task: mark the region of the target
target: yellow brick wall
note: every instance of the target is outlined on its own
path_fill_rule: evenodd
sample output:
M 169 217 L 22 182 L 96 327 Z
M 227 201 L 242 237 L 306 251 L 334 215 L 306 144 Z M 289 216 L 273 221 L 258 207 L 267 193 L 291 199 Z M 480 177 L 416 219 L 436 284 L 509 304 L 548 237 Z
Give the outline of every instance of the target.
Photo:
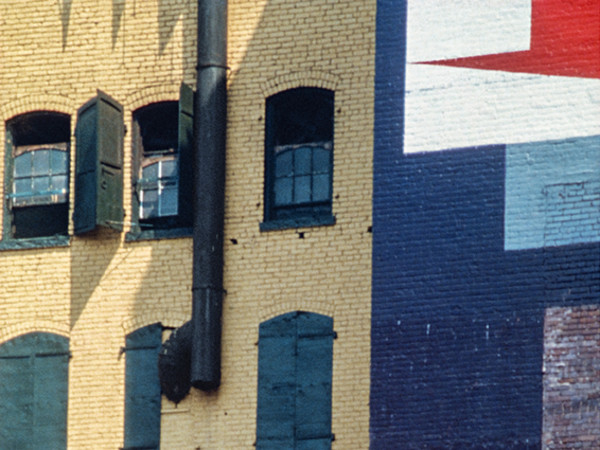
M 225 296 L 223 314 L 222 385 L 216 393 L 194 391 L 177 407 L 163 398 L 161 437 L 163 449 L 226 449 L 251 448 L 255 440 L 258 326 L 262 321 L 283 313 L 300 309 L 330 315 L 339 337 L 334 341 L 332 430 L 336 437 L 333 449 L 368 448 L 371 239 L 371 218 L 375 1 L 347 1 L 230 0 L 228 15 L 229 68 L 225 246 Z M 69 449 L 117 449 L 123 444 L 124 359 L 119 353 L 128 332 L 158 321 L 168 326 L 178 326 L 190 318 L 192 244 L 189 238 L 125 242 L 123 233 L 103 231 L 84 237 L 72 237 L 69 247 L 0 251 L 0 343 L 28 331 L 49 331 L 69 337 L 72 354 L 70 365 L 68 431 Z M 196 0 L 1 0 L 0 11 L 0 141 L 5 142 L 4 122 L 15 115 L 41 109 L 69 113 L 73 131 L 77 109 L 100 88 L 124 106 L 126 125 L 130 128 L 132 111 L 151 102 L 177 99 L 180 81 L 195 84 Z M 259 232 L 263 211 L 264 147 L 264 98 L 278 91 L 298 86 L 320 86 L 335 90 L 334 189 L 333 211 L 337 221 L 335 226 Z M 131 216 L 130 180 L 131 134 L 125 136 L 124 205 L 127 217 Z M 4 174 L 4 159 L 1 155 L 0 174 Z

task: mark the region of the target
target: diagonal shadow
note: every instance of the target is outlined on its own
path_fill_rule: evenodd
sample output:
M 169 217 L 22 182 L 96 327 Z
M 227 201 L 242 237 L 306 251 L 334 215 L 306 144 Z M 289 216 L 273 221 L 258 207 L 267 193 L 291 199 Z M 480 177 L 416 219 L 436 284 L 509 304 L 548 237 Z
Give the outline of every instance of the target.
M 119 31 L 121 25 L 121 21 L 124 13 L 125 7 L 125 0 L 112 0 L 112 31 L 111 35 L 112 39 L 112 48 L 114 51 L 117 40 Z
M 66 49 L 70 19 L 71 8 L 73 0 L 57 0 L 58 4 L 59 12 L 61 18 L 62 26 L 62 47 L 64 51 Z
M 159 52 L 159 56 L 162 56 L 168 43 L 173 35 L 174 29 L 180 17 L 186 13 L 187 0 L 158 0 L 158 14 Z M 120 0 L 112 0 L 116 2 Z

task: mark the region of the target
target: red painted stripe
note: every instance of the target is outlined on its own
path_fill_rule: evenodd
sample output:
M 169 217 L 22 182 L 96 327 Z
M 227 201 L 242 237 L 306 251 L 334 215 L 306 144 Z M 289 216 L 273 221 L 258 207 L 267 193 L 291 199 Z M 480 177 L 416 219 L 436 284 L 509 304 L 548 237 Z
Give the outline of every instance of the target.
M 532 0 L 532 17 L 530 50 L 438 61 L 424 62 L 430 64 L 514 72 L 592 78 L 600 78 L 600 0 Z

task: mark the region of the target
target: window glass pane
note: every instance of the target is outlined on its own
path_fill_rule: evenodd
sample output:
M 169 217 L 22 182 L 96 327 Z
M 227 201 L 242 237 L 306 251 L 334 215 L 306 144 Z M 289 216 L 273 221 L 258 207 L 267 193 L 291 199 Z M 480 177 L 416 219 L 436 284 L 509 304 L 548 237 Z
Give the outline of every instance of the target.
M 67 153 L 63 151 L 58 151 L 54 150 L 56 151 L 51 151 L 51 170 L 53 174 L 67 174 Z
M 275 202 L 276 205 L 288 205 L 292 203 L 292 186 L 293 178 L 281 178 L 275 180 L 274 186 Z
M 68 179 L 66 175 L 60 175 L 56 176 L 51 177 L 51 185 L 53 190 L 61 191 L 66 192 L 68 191 Z
M 143 168 L 142 174 L 142 178 L 149 180 L 157 180 L 158 178 L 158 163 L 153 163 Z
M 310 202 L 311 198 L 311 178 L 312 177 L 308 176 L 295 177 L 294 196 L 294 203 L 301 203 Z
M 331 165 L 330 161 L 331 151 L 323 148 L 319 147 L 313 149 L 313 173 L 329 173 Z
M 14 194 L 15 193 L 19 194 L 24 193 L 30 193 L 32 189 L 31 182 L 31 178 L 22 178 L 20 179 L 15 179 L 13 185 Z
M 292 159 L 292 151 L 284 151 L 277 154 L 276 157 L 275 172 L 275 176 L 278 177 L 291 176 L 293 172 Z
M 14 161 L 14 176 L 17 177 L 29 176 L 31 173 L 31 152 L 26 152 L 16 157 Z
M 307 175 L 311 173 L 311 157 L 312 149 L 309 147 L 302 147 L 295 150 L 294 154 L 295 160 L 295 175 Z
M 161 162 L 161 175 L 160 173 L 161 178 L 166 177 L 176 177 L 177 175 L 177 161 L 175 160 L 166 160 Z
M 33 188 L 34 192 L 46 192 L 50 190 L 50 177 L 46 176 L 44 177 L 35 177 L 33 180 Z
M 141 193 L 141 212 L 140 214 L 141 218 L 145 218 L 156 217 L 158 214 L 158 189 L 144 189 Z
M 33 152 L 33 175 L 42 175 L 49 174 L 50 170 L 50 152 L 47 150 L 39 150 Z
M 323 174 L 319 175 L 315 175 L 313 178 L 313 201 L 324 201 L 330 199 L 330 178 L 328 174 Z
M 162 216 L 177 215 L 178 209 L 178 205 L 177 201 L 178 193 L 177 184 L 169 184 L 161 191 L 160 198 L 160 210 L 159 215 Z

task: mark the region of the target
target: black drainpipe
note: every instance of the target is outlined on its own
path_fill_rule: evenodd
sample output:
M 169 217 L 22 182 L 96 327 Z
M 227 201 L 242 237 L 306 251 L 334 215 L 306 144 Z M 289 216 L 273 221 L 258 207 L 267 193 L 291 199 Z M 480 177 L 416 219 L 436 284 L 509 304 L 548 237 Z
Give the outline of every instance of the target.
M 191 384 L 198 389 L 209 390 L 217 388 L 220 384 L 221 340 L 221 321 L 223 294 L 223 248 L 226 130 L 227 27 L 227 0 L 198 0 L 198 25 L 197 48 L 198 54 L 196 106 L 194 124 L 195 135 L 194 150 L 194 190 L 194 194 L 192 309 Z

